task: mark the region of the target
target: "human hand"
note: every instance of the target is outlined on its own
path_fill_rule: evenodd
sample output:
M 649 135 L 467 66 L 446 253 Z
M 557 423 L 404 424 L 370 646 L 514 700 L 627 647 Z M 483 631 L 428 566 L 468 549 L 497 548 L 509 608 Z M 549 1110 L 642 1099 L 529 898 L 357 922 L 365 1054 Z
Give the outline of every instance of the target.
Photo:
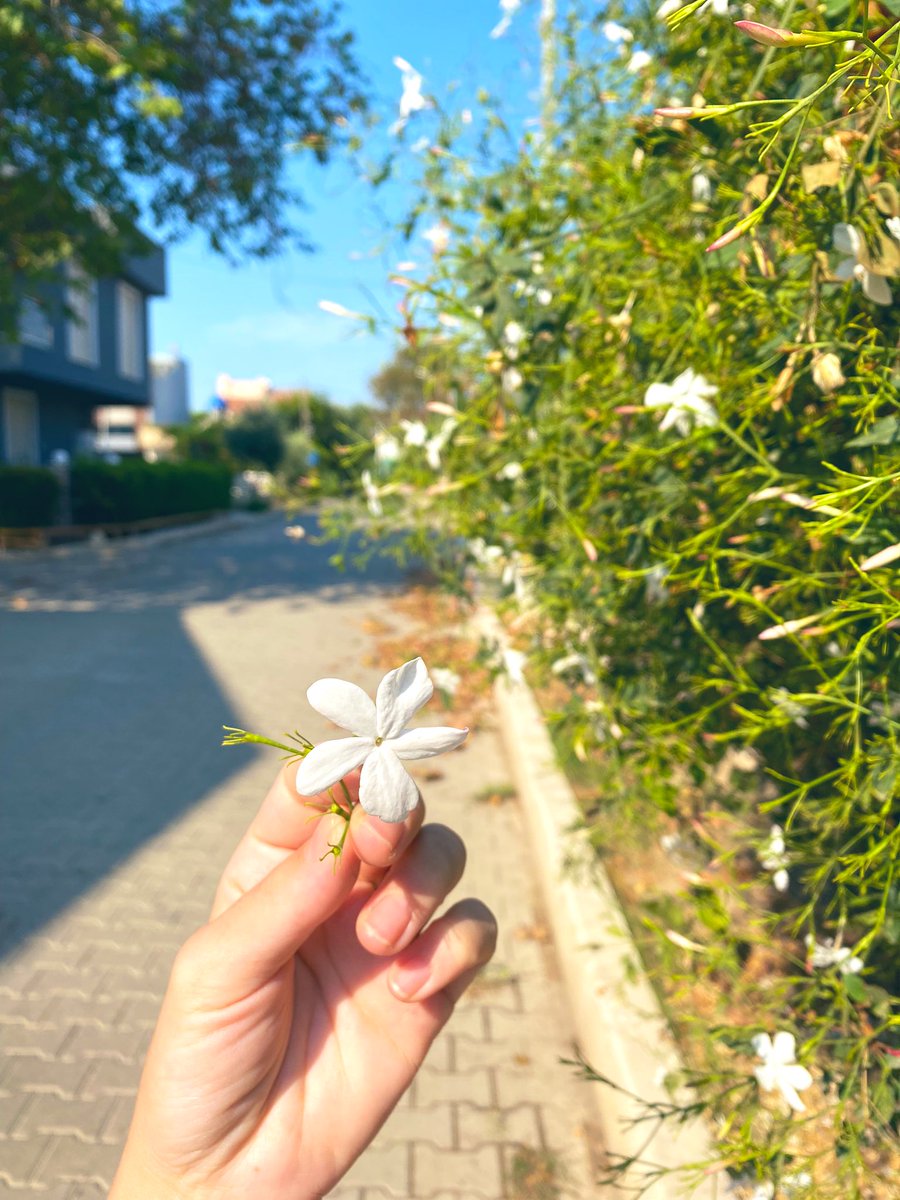
M 444 825 L 424 825 L 422 803 L 400 824 L 387 824 L 355 807 L 343 851 L 337 859 L 327 852 L 344 829 L 343 817 L 330 813 L 312 818 L 293 788 L 295 765 L 283 768 L 227 867 L 218 888 L 209 923 L 192 936 L 178 953 L 145 1066 L 130 1132 L 110 1200 L 227 1200 L 260 1195 L 268 1200 L 314 1200 L 334 1186 L 370 1141 L 411 1081 L 462 992 L 493 952 L 497 932 L 492 913 L 477 900 L 461 900 L 429 925 L 429 920 L 462 875 L 466 851 L 459 837 Z

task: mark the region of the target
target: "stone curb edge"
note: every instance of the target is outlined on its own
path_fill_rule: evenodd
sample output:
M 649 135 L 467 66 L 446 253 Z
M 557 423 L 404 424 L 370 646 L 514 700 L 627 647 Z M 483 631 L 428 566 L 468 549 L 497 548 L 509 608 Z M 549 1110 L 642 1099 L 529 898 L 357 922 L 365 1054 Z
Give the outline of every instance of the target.
M 542 902 L 549 922 L 572 1013 L 578 1045 L 586 1061 L 615 1084 L 646 1102 L 671 1103 L 663 1084 L 664 1075 L 684 1067 L 656 995 L 646 975 L 623 912 L 609 880 L 581 825 L 581 816 L 573 790 L 557 764 L 555 750 L 533 694 L 527 686 L 501 677 L 494 686 L 495 711 L 513 778 L 522 805 Z M 699 1121 L 633 1124 L 642 1108 L 628 1096 L 602 1084 L 586 1084 L 591 1090 L 605 1149 L 615 1156 L 638 1155 L 644 1163 L 681 1171 L 651 1179 L 638 1168 L 627 1179 L 644 1187 L 641 1200 L 675 1200 L 688 1194 L 695 1200 L 715 1200 L 724 1190 L 712 1175 L 697 1179 L 698 1172 L 687 1167 L 716 1160 L 707 1128 Z M 476 622 L 477 631 L 495 643 L 505 644 L 505 637 L 495 617 L 482 608 Z

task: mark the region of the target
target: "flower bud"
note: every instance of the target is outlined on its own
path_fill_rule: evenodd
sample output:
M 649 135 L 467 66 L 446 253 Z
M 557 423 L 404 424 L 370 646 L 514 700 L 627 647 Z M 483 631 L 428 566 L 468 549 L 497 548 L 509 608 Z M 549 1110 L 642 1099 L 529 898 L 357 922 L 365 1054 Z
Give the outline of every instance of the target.
M 790 45 L 792 38 L 790 31 L 772 27 L 757 22 L 746 20 L 735 22 L 735 27 L 739 29 L 753 40 L 762 45 L 780 47 Z
M 842 387 L 846 382 L 838 355 L 833 352 L 829 352 L 815 357 L 812 368 L 812 379 L 821 392 L 827 395 Z

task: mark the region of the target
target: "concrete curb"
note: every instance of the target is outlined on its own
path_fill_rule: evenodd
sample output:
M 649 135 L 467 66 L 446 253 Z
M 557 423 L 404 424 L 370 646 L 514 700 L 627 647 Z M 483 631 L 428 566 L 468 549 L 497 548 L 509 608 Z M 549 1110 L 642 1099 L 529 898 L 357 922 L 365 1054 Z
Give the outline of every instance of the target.
M 495 686 L 496 711 L 513 777 L 522 805 L 543 903 L 551 928 L 571 1008 L 579 1047 L 588 1063 L 619 1087 L 647 1102 L 672 1103 L 662 1084 L 664 1075 L 683 1066 L 657 997 L 645 973 L 625 917 L 606 874 L 583 829 L 578 804 L 569 783 L 557 766 L 555 751 L 534 697 L 528 687 L 501 678 Z M 644 1200 L 673 1200 L 687 1192 L 697 1200 L 712 1200 L 723 1192 L 711 1175 L 694 1182 L 698 1173 L 685 1168 L 716 1159 L 707 1129 L 699 1120 L 682 1125 L 669 1121 L 658 1127 L 651 1120 L 633 1124 L 642 1107 L 623 1093 L 598 1083 L 591 1086 L 607 1150 L 614 1156 L 638 1156 L 645 1167 L 634 1167 L 628 1177 L 632 1186 L 641 1183 Z M 478 623 L 480 632 L 503 645 L 504 637 L 493 615 L 482 611 Z M 679 1173 L 648 1180 L 648 1163 L 655 1168 L 680 1168 Z

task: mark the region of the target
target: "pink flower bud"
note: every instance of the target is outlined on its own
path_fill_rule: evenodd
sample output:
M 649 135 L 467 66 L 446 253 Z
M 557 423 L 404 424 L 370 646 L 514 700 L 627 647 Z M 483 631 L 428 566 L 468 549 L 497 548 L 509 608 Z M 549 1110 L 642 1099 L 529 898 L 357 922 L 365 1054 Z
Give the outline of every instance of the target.
M 753 21 L 743 20 L 735 23 L 735 27 L 739 29 L 746 34 L 753 40 L 763 45 L 781 47 L 792 44 L 792 36 L 790 31 L 772 27 Z
M 710 253 L 720 249 L 741 237 L 746 230 L 742 223 L 738 223 L 706 248 L 706 253 Z

